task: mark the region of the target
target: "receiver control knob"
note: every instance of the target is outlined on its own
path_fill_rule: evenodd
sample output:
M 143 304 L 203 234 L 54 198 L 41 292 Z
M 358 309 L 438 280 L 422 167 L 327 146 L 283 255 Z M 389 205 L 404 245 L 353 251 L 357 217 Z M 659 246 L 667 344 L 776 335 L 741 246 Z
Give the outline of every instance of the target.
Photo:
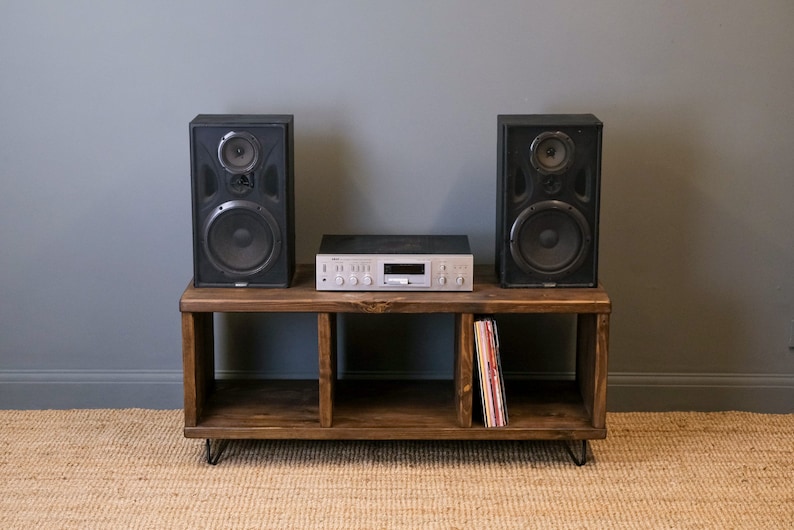
M 445 285 L 447 280 L 446 281 L 446 277 L 442 276 L 438 278 L 438 281 L 439 285 Z
M 344 278 L 341 276 L 336 276 L 335 281 L 336 285 L 338 285 L 340 286 L 344 284 Z
M 464 283 L 464 278 L 460 276 L 459 275 L 456 279 L 456 283 L 458 286 L 462 286 Z
M 367 275 L 365 275 L 362 280 L 364 285 L 368 285 L 367 286 L 371 285 L 373 281 L 371 276 Z
M 358 283 L 358 278 L 355 276 L 351 276 L 349 279 L 350 284 L 353 285 L 357 285 Z

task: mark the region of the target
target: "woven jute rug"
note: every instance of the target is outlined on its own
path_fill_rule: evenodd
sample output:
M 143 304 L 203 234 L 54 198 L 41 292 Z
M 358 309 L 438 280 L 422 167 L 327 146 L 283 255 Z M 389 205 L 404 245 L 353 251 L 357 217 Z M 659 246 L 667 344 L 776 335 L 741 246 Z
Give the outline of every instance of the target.
M 679 528 L 794 528 L 794 415 L 768 415 L 745 413 L 609 413 L 607 440 L 591 442 L 588 464 L 576 468 L 562 442 L 370 442 L 252 441 L 231 443 L 216 467 L 205 463 L 203 442 L 182 437 L 182 411 L 124 410 L 76 410 L 68 411 L 0 411 L 0 529 L 109 528 L 195 529 L 200 528 Z

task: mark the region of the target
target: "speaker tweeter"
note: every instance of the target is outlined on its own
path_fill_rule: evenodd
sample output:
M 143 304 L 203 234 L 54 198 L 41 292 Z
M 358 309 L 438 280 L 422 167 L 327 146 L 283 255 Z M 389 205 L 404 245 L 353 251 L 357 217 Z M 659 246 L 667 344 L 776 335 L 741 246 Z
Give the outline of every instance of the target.
M 250 172 L 257 166 L 260 161 L 260 146 L 255 136 L 247 132 L 231 131 L 222 137 L 218 145 L 218 159 L 222 166 L 231 174 L 244 174 Z

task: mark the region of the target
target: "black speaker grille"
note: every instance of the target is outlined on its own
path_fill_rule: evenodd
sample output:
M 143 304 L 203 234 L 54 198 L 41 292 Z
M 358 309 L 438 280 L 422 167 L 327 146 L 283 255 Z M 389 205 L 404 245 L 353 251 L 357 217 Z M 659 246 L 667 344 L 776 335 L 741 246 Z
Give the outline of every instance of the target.
M 194 286 L 199 287 L 249 287 L 280 288 L 289 287 L 295 266 L 293 138 L 293 115 L 199 114 L 190 123 L 191 181 L 193 228 Z
M 534 115 L 498 115 L 498 140 L 495 269 L 502 287 L 593 287 L 598 283 L 598 254 L 602 123 L 593 114 L 538 114 Z

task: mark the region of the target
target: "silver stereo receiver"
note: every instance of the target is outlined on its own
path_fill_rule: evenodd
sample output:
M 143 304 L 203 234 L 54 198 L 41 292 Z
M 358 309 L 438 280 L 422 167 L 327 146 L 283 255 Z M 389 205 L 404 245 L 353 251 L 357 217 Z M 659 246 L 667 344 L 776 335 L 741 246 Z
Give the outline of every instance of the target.
M 467 236 L 463 235 L 324 235 L 316 259 L 316 290 L 329 291 L 473 291 L 473 260 Z

